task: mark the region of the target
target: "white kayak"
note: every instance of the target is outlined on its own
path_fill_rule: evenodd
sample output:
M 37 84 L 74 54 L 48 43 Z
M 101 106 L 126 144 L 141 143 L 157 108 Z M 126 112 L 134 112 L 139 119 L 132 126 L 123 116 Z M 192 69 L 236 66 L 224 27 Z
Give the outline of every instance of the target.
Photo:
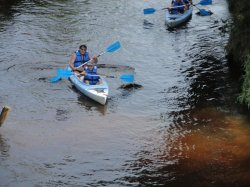
M 171 28 L 174 27 L 178 26 L 184 23 L 189 20 L 189 19 L 192 15 L 193 8 L 191 5 L 188 10 L 186 10 L 182 15 L 181 13 L 177 14 L 171 14 L 167 9 L 165 16 L 165 24 L 169 27 Z
M 107 83 L 103 76 L 100 76 L 101 82 L 101 84 L 91 85 L 85 84 L 83 80 L 83 78 L 80 78 L 74 74 L 75 75 L 71 75 L 69 78 L 72 83 L 81 93 L 95 101 L 103 105 L 107 104 L 106 103 L 109 92 L 109 88 Z

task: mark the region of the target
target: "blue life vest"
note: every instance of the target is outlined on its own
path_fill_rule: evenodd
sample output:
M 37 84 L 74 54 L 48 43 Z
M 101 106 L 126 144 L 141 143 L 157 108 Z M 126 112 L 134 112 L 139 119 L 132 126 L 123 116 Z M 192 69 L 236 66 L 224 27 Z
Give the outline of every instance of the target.
M 97 68 L 95 65 L 92 70 L 87 67 L 86 66 L 85 70 L 87 74 L 88 75 L 84 76 L 84 81 L 87 80 L 88 80 L 90 85 L 94 85 L 97 84 L 100 78 L 101 77 L 97 75 Z M 96 76 L 91 76 L 91 75 L 95 75 Z
M 74 67 L 78 67 L 79 66 L 85 62 L 89 60 L 90 60 L 89 53 L 87 52 L 85 52 L 84 56 L 83 54 L 83 59 L 82 56 L 79 50 L 77 51 L 76 52 L 76 58 L 74 63 Z

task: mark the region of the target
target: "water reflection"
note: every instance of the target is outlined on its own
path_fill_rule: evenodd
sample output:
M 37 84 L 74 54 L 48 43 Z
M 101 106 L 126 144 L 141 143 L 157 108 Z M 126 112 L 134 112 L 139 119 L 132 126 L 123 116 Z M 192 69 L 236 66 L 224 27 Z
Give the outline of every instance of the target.
M 144 19 L 143 24 L 143 28 L 145 29 L 149 29 L 153 28 L 154 24 L 150 22 L 149 21 Z
M 1 134 L 0 132 L 0 158 L 3 159 L 4 159 L 9 156 L 9 151 L 10 147 L 6 142 L 6 140 Z
M 180 107 L 162 114 L 161 115 L 162 122 L 165 123 L 163 136 L 160 132 L 159 135 L 163 138 L 163 147 L 155 147 L 151 151 L 149 147 L 136 154 L 136 160 L 125 165 L 133 175 L 125 177 L 120 180 L 143 186 L 246 186 L 250 185 L 250 136 L 249 127 L 250 121 L 240 115 L 236 115 L 240 106 L 236 102 L 239 91 L 238 80 L 230 76 L 224 49 L 227 42 L 228 35 L 223 28 L 225 23 L 220 23 L 216 22 L 199 28 L 193 43 L 188 43 L 189 46 L 182 46 L 185 56 L 180 69 L 181 74 L 185 76 L 185 82 L 190 86 L 183 88 L 181 84 L 166 89 L 168 94 L 175 94 L 174 102 Z M 169 95 L 163 102 L 170 108 Z M 163 93 L 167 93 L 164 89 Z
M 223 55 L 225 53 L 223 48 L 221 47 L 226 45 L 226 41 L 227 36 L 220 40 L 218 39 L 218 35 L 215 33 L 219 33 L 220 24 L 210 26 L 210 29 L 214 30 L 215 34 L 205 35 L 200 34 L 197 38 L 198 42 L 194 43 L 192 47 L 187 53 L 187 58 L 192 60 L 192 66 L 186 69 L 181 73 L 186 74 L 186 81 L 190 83 L 190 88 L 188 89 L 188 93 L 184 102 L 179 101 L 184 105 L 188 105 L 192 108 L 204 106 L 218 106 L 228 108 L 235 108 L 236 104 L 231 102 L 237 100 L 237 96 L 239 91 L 237 86 L 233 87 L 232 88 L 232 84 L 235 85 L 239 84 L 238 79 L 235 79 L 228 74 L 229 70 L 227 65 L 227 61 Z M 197 48 L 200 51 L 197 54 Z
M 68 118 L 69 110 L 65 110 L 61 108 L 57 108 L 56 111 L 56 120 L 59 121 L 66 121 L 69 117 Z
M 126 6 L 123 6 L 125 1 L 75 1 L 76 3 L 61 0 L 53 1 L 19 1 L 24 3 L 17 7 L 23 13 L 15 19 L 14 27 L 2 27 L 9 30 L 1 35 L 2 63 L 9 74 L 2 72 L 2 89 L 4 100 L 12 102 L 16 110 L 16 117 L 12 120 L 16 120 L 27 127 L 22 133 L 33 135 L 40 132 L 35 141 L 31 142 L 23 136 L 20 139 L 23 144 L 17 141 L 8 142 L 1 136 L 0 141 L 2 158 L 9 157 L 6 164 L 18 171 L 19 178 L 4 171 L 2 175 L 22 186 L 65 186 L 167 186 L 211 186 L 215 184 L 228 185 L 248 183 L 249 169 L 249 135 L 244 120 L 240 120 L 237 116 L 229 115 L 227 107 L 233 103 L 236 92 L 229 87 L 235 82 L 228 76 L 223 48 L 228 33 L 222 33 L 223 27 L 209 23 L 210 17 L 196 17 L 182 27 L 170 32 L 166 32 L 163 20 L 157 19 L 152 23 L 144 20 L 144 29 L 137 25 L 145 18 L 131 13 L 139 11 L 144 6 L 141 1 L 126 1 Z M 111 90 L 107 105 L 103 106 L 82 95 L 70 85 L 70 89 L 65 88 L 71 83 L 65 79 L 52 86 L 45 79 L 54 75 L 53 69 L 64 68 L 69 57 L 64 57 L 81 42 L 87 43 L 96 51 L 102 50 L 101 43 L 106 44 L 118 38 L 124 44 L 120 52 L 103 56 L 101 61 L 116 64 L 129 64 L 137 68 L 138 78 L 145 88 L 141 90 L 134 88 L 124 89 L 119 79 L 108 79 Z M 118 77 L 122 74 L 134 73 L 134 68 L 125 66 L 108 64 L 99 70 L 106 74 Z M 10 149 L 6 142 L 16 149 L 9 158 Z M 83 129 L 79 119 L 88 122 Z M 60 155 L 73 155 L 62 160 Z M 39 152 L 51 154 L 49 158 Z M 162 138 L 160 142 L 154 142 L 158 137 Z M 23 155 L 24 148 L 30 153 Z M 152 28 L 155 32 L 144 32 Z M 125 161 L 124 168 L 119 168 Z M 54 121 L 54 111 L 57 122 Z M 153 73 L 158 74 L 154 79 Z M 143 120 L 136 120 L 141 116 Z M 107 116 L 107 107 L 110 114 Z M 67 125 L 69 119 L 71 126 Z M 46 128 L 48 123 L 51 128 Z M 228 175 L 223 179 L 223 174 Z M 105 125 L 99 125 L 100 121 Z
M 170 125 L 164 136 L 165 142 L 165 148 L 154 149 L 154 152 L 150 151 L 144 151 L 140 152 L 136 155 L 138 159 L 124 166 L 131 169 L 129 170 L 137 175 L 128 176 L 121 179 L 129 182 L 133 184 L 138 184 L 144 186 L 153 186 L 155 183 L 158 186 L 225 186 L 246 186 L 250 184 L 250 141 L 249 122 L 240 116 L 229 115 L 214 108 L 208 108 L 198 109 L 182 115 L 176 115 L 173 124 Z
M 78 103 L 82 105 L 87 111 L 98 111 L 100 114 L 105 115 L 107 111 L 108 100 L 107 103 L 104 105 L 102 105 L 90 99 L 83 95 L 82 95 L 78 97 Z
M 217 186 L 229 186 L 237 184 L 240 186 L 249 184 L 250 171 L 249 166 L 250 153 L 249 149 L 250 147 L 249 128 L 246 126 L 249 122 L 242 119 L 242 116 L 237 116 L 229 115 L 214 108 L 197 108 L 197 109 L 186 115 L 175 120 L 174 127 L 177 126 L 182 128 L 173 128 L 168 130 L 173 136 L 166 135 L 166 147 L 165 152 L 162 156 L 163 160 L 178 160 L 178 165 L 166 167 L 167 170 L 178 174 L 180 177 L 173 181 L 173 184 L 178 184 L 183 182 L 193 184 L 195 186 L 206 186 L 210 184 Z
M 84 96 L 80 91 L 79 92 L 75 86 L 72 86 L 72 88 L 77 94 L 78 92 L 78 104 L 82 105 L 87 111 L 98 111 L 100 114 L 105 115 L 107 110 L 107 103 L 106 105 L 102 105 L 94 101 L 86 96 Z
M 1 21 L 11 19 L 16 12 L 17 12 L 14 7 L 15 6 L 16 6 L 22 2 L 23 1 L 17 0 L 1 0 L 0 9 L 0 19 Z

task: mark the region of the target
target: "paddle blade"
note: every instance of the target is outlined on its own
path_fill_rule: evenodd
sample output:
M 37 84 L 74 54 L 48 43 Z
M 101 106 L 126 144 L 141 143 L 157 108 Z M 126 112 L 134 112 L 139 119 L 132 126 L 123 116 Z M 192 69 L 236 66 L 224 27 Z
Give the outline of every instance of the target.
M 128 83 L 132 83 L 134 80 L 134 75 L 128 74 L 123 74 L 125 75 L 121 75 L 120 78 L 121 80 Z
M 57 71 L 57 75 L 49 79 L 49 82 L 53 83 L 57 82 L 63 78 L 68 78 L 72 75 L 75 74 L 71 71 L 66 69 L 58 69 Z
M 206 16 L 211 15 L 211 12 L 204 9 L 200 9 L 199 14 L 202 16 Z
M 211 5 L 212 4 L 212 0 L 202 0 L 198 3 L 201 5 Z
M 57 76 L 50 78 L 49 81 L 50 83 L 54 83 L 59 81 L 60 79 L 61 81 L 61 77 Z
M 57 74 L 57 76 L 63 78 L 67 78 L 74 74 L 72 71 L 65 69 L 58 69 Z
M 119 41 L 116 41 L 116 42 L 110 45 L 106 50 L 106 52 L 113 52 L 120 48 L 121 46 Z
M 157 10 L 153 8 L 148 8 L 143 10 L 144 14 L 152 14 Z

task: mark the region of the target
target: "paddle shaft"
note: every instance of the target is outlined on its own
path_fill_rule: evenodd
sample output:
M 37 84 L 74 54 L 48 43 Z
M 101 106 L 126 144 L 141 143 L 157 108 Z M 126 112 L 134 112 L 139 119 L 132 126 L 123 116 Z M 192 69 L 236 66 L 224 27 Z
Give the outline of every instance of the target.
M 179 5 L 181 6 L 168 7 L 162 8 L 162 10 L 166 9 L 170 9 L 177 8 L 185 7 L 187 5 Z
M 62 78 L 67 78 L 69 77 L 74 73 L 70 70 L 59 70 L 61 69 L 57 70 L 57 76 L 51 78 L 50 81 L 51 82 L 56 82 L 60 80 Z M 96 58 L 100 57 L 102 55 L 107 52 L 113 52 L 120 48 L 121 46 L 119 41 L 117 41 L 115 42 L 106 48 L 106 51 L 103 52 L 98 55 L 97 56 Z M 74 68 L 75 69 L 76 69 L 83 66 L 91 60 L 93 59 L 91 59 L 87 61 L 79 66 Z M 70 65 L 70 67 L 73 69 L 71 66 L 71 62 Z
M 119 41 L 117 41 L 115 42 L 108 47 L 107 46 L 106 50 L 98 55 L 97 54 L 97 58 L 106 53 L 107 52 L 113 52 L 120 48 L 121 46 Z M 91 60 L 92 59 L 89 60 L 77 67 L 76 68 L 76 69 L 83 66 Z
M 153 14 L 156 10 L 157 9 L 151 8 L 146 8 L 148 9 L 144 9 L 144 14 Z M 168 10 L 176 8 L 178 8 L 186 6 L 187 5 L 181 5 L 179 6 L 171 7 L 167 7 L 160 9 L 163 10 L 168 9 Z
M 117 78 L 117 77 L 103 74 L 98 73 L 97 75 L 88 75 L 90 74 L 86 75 L 89 76 L 92 77 L 90 76 L 94 77 L 99 76 L 103 76 L 109 78 Z
M 191 4 L 199 10 L 201 10 L 198 6 L 197 8 L 197 4 Z
M 167 9 L 171 8 L 169 9 L 174 8 L 179 8 L 183 7 L 187 5 L 188 7 L 188 5 L 191 6 L 195 6 L 197 9 L 202 10 L 196 6 L 198 4 L 194 4 L 190 3 L 190 4 L 183 5 L 172 7 L 161 8 L 163 9 L 162 10 Z
M 167 7 L 160 9 L 163 10 L 168 9 L 168 10 L 176 8 L 180 8 L 186 6 L 193 6 L 197 8 L 199 11 L 200 9 L 200 12 L 205 9 L 201 9 L 196 6 L 197 5 L 201 3 L 194 4 L 190 3 L 189 4 L 177 6 L 171 7 Z M 148 9 L 144 9 L 144 14 L 153 14 L 156 10 L 157 9 L 151 8 L 146 8 Z M 209 13 L 210 12 L 212 11 L 208 11 L 204 10 Z
M 120 78 L 121 80 L 125 80 L 129 82 L 132 82 L 134 79 L 133 75 L 125 74 L 121 75 Z M 116 76 L 107 75 L 99 73 L 96 75 L 87 75 L 90 76 L 94 76 L 92 77 L 99 76 L 103 76 L 107 78 L 119 78 Z
M 175 6 L 175 7 L 167 7 L 162 9 L 163 11 L 164 9 L 173 9 L 173 8 L 180 8 L 180 7 L 183 7 L 187 5 Z M 201 13 L 202 9 L 200 9 L 197 5 L 197 4 L 188 4 L 189 6 L 193 6 L 196 7 Z M 207 12 L 209 13 L 210 12 L 205 10 Z M 204 10 L 204 9 L 203 10 Z
M 79 68 L 83 66 L 89 62 L 90 60 L 91 62 L 91 59 L 85 62 L 79 66 L 75 67 L 78 68 Z M 106 53 L 106 52 L 107 51 L 103 52 L 98 55 L 97 54 L 97 58 Z
M 193 6 L 197 8 L 200 12 L 201 15 L 204 16 L 211 15 L 212 14 L 210 10 L 201 9 L 196 5 L 198 4 L 192 4 Z

